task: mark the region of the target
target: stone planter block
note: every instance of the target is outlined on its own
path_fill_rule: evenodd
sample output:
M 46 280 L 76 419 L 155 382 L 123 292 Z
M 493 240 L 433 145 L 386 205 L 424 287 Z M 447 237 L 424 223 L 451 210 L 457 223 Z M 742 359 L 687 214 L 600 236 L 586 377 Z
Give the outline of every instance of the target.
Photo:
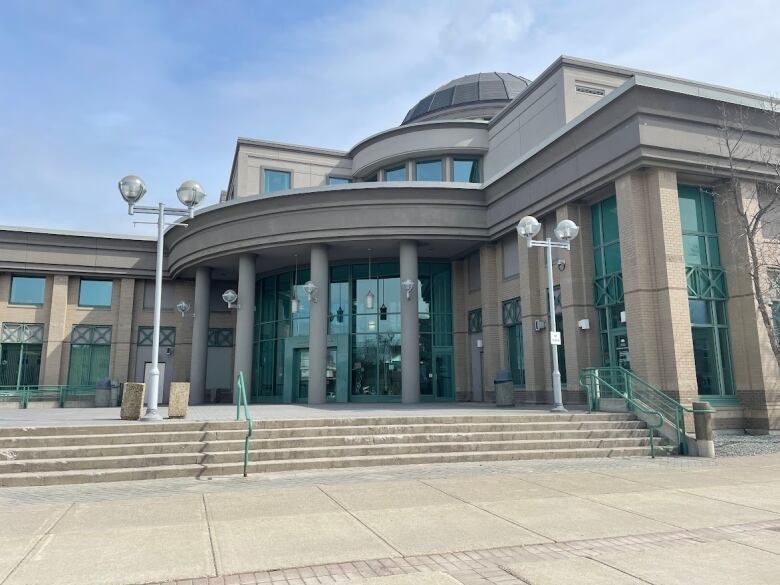
M 131 383 L 127 382 L 122 385 L 122 401 L 121 405 L 120 418 L 124 420 L 140 420 L 144 403 L 145 387 L 145 383 Z
M 168 410 L 168 418 L 184 418 L 187 414 L 190 389 L 190 382 L 172 382 L 170 386 Z

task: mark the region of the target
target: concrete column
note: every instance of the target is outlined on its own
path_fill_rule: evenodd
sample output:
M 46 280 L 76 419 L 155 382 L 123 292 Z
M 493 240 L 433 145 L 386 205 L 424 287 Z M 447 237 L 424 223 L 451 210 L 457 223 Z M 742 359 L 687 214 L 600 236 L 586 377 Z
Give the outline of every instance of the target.
M 780 429 L 780 370 L 771 348 L 768 331 L 764 325 L 755 299 L 752 281 L 748 269 L 750 265 L 748 243 L 738 220 L 738 213 L 745 210 L 750 216 L 758 210 L 756 184 L 749 181 L 741 181 L 738 201 L 726 195 L 716 199 L 716 214 L 722 265 L 725 271 L 728 291 L 727 312 L 736 395 L 743 410 L 718 407 L 716 426 L 726 428 L 738 428 L 743 427 L 753 433 L 760 434 Z M 763 229 L 756 232 L 755 241 L 759 251 L 764 250 L 767 245 L 774 247 L 776 243 L 773 239 L 765 243 Z M 768 279 L 765 267 L 760 267 L 763 279 Z
M 309 371 L 308 404 L 322 404 L 326 402 L 326 384 L 328 315 L 329 270 L 327 246 L 320 244 L 316 244 L 311 247 L 310 272 L 311 281 L 317 286 L 317 292 L 310 305 L 309 334 Z
M 465 294 L 467 285 L 465 273 L 465 263 L 462 259 L 451 263 L 452 273 L 453 293 L 452 297 L 453 323 L 453 338 L 455 365 L 455 378 L 456 400 L 469 400 L 471 393 L 468 365 L 470 352 L 468 329 L 468 313 L 466 309 Z
M 483 393 L 485 402 L 492 401 L 494 396 L 494 381 L 497 371 L 505 368 L 501 358 L 501 331 L 502 327 L 498 291 L 498 284 L 499 276 L 497 264 L 497 248 L 495 244 L 489 244 L 481 247 L 480 252 L 480 279 L 482 314 L 483 362 Z
M 580 227 L 579 237 L 573 241 L 569 252 L 561 251 L 560 255 L 566 262 L 565 271 L 558 271 L 558 279 L 561 290 L 561 299 L 563 315 L 563 333 L 567 381 L 564 398 L 564 402 L 583 402 L 585 398 L 578 386 L 579 373 L 582 368 L 600 365 L 600 347 L 598 317 L 594 304 L 593 292 L 594 264 L 590 206 L 578 205 L 570 203 L 557 209 L 556 220 L 571 219 Z M 589 319 L 590 330 L 581 330 L 577 323 L 582 319 Z
M 208 337 L 210 310 L 210 292 L 211 280 L 210 269 L 205 266 L 197 267 L 195 278 L 193 332 L 192 337 L 190 375 L 190 385 L 189 404 L 201 404 L 205 402 L 205 393 L 208 347 Z
M 133 311 L 135 292 L 135 280 L 131 278 L 123 278 L 119 283 L 120 289 L 118 307 L 112 335 L 113 356 L 111 372 L 111 378 L 122 382 L 128 381 L 129 377 L 130 351 L 132 340 L 132 319 L 127 317 L 133 315 Z
M 534 329 L 534 322 L 538 320 L 549 321 L 549 316 L 547 311 L 544 249 L 540 247 L 528 248 L 526 240 L 519 237 L 518 248 L 523 342 L 526 390 L 523 394 L 524 400 L 530 403 L 552 403 L 551 371 L 548 366 L 549 344 L 549 328 L 537 333 Z
M 419 294 L 418 277 L 418 259 L 417 242 L 409 240 L 403 240 L 400 244 L 400 281 L 411 280 L 415 284 L 408 301 L 402 289 L 401 294 L 401 354 L 402 376 L 402 403 L 417 403 L 420 399 L 420 367 L 418 298 Z
M 239 257 L 238 298 L 239 308 L 237 309 L 234 357 L 233 395 L 235 404 L 238 396 L 237 377 L 239 372 L 243 370 L 247 396 L 248 398 L 251 394 L 254 330 L 255 297 L 256 275 L 256 256 L 252 254 L 243 254 Z
M 652 169 L 628 173 L 615 182 L 621 247 L 621 255 L 629 348 L 632 368 L 638 375 L 688 407 L 697 397 L 697 390 L 684 260 L 676 173 L 670 170 Z
M 52 280 L 52 291 L 48 321 L 46 329 L 46 339 L 44 351 L 44 366 L 42 378 L 42 384 L 49 385 L 58 385 L 60 381 L 60 374 L 64 341 L 69 333 L 66 331 L 67 311 L 68 275 L 53 275 Z

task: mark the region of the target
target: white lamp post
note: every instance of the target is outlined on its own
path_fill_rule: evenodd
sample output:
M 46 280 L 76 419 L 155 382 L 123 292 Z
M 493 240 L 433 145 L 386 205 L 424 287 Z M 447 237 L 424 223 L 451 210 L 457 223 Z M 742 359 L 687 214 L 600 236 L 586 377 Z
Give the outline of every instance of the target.
M 525 216 L 519 222 L 516 229 L 518 234 L 526 239 L 528 247 L 546 247 L 549 306 L 550 338 L 553 370 L 552 374 L 553 392 L 553 412 L 567 412 L 562 402 L 561 379 L 558 362 L 557 348 L 561 343 L 561 337 L 556 328 L 555 317 L 555 309 L 552 258 L 552 248 L 570 250 L 570 242 L 577 237 L 579 230 L 578 226 L 572 221 L 567 219 L 562 220 L 554 230 L 557 241 L 553 241 L 550 237 L 544 240 L 536 240 L 532 239 L 540 232 L 541 223 L 534 216 Z
M 163 243 L 165 223 L 165 215 L 193 218 L 194 214 L 194 208 L 205 198 L 205 193 L 200 184 L 195 181 L 190 180 L 183 182 L 176 192 L 179 200 L 187 208 L 183 209 L 167 209 L 162 202 L 155 206 L 140 206 L 136 205 L 143 197 L 147 191 L 145 183 L 141 178 L 131 175 L 119 180 L 118 187 L 121 195 L 128 205 L 128 213 L 133 216 L 135 213 L 157 215 L 157 222 L 138 222 L 142 223 L 156 223 L 158 228 L 156 258 L 154 317 L 153 324 L 152 365 L 149 375 L 149 385 L 147 403 L 147 410 L 143 420 L 150 421 L 156 421 L 162 418 L 158 412 L 159 378 L 159 348 L 163 261 Z

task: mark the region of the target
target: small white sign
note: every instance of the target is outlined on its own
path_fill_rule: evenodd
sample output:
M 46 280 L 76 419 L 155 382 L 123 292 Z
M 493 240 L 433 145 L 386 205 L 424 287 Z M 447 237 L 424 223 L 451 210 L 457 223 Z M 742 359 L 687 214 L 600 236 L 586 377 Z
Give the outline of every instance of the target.
M 553 332 L 550 332 L 550 341 L 552 345 L 561 345 L 561 333 L 557 331 Z

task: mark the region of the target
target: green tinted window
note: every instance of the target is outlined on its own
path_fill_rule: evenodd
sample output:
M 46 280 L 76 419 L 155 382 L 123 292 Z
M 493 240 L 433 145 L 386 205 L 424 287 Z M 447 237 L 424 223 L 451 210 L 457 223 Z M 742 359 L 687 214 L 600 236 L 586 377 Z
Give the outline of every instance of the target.
M 13 276 L 11 284 L 10 303 L 15 304 L 40 305 L 44 304 L 45 277 L 37 277 Z

